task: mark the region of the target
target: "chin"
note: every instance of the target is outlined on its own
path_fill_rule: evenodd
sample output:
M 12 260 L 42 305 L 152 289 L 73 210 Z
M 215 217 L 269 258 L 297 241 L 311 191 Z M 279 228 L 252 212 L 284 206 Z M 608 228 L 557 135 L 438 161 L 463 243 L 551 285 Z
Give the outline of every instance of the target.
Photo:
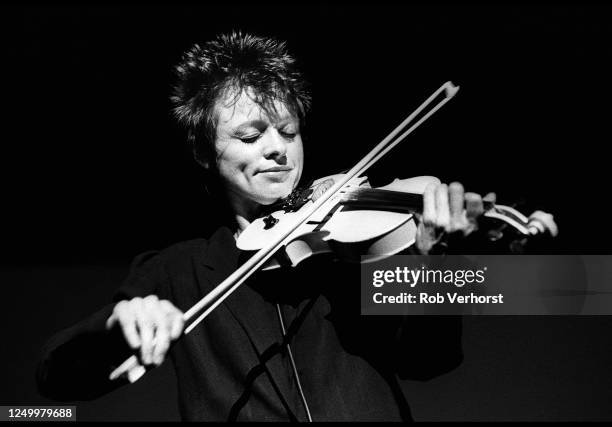
M 293 188 L 287 186 L 283 188 L 274 189 L 273 191 L 269 191 L 264 194 L 261 194 L 258 202 L 263 205 L 269 205 L 274 203 L 280 199 L 288 196 L 292 192 Z
M 280 199 L 288 196 L 297 185 L 295 177 L 291 177 L 291 178 L 281 182 L 271 182 L 269 181 L 263 182 L 258 185 L 252 187 L 254 198 L 260 205 L 269 205 L 274 203 Z

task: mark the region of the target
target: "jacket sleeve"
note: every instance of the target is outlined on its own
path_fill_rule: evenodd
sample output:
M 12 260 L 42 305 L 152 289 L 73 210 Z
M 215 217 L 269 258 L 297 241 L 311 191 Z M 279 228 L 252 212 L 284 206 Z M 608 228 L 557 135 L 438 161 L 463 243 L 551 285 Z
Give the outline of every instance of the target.
M 119 328 L 115 328 L 111 331 L 106 331 L 105 324 L 115 305 L 118 301 L 155 294 L 163 298 L 168 284 L 161 257 L 157 252 L 151 251 L 137 256 L 132 263 L 128 276 L 113 298 L 113 302 L 75 325 L 57 333 L 47 341 L 42 350 L 36 370 L 36 380 L 39 393 L 48 398 L 61 401 L 90 400 L 97 398 L 128 382 L 121 379 L 110 382 L 108 378 L 110 372 L 131 354 Z

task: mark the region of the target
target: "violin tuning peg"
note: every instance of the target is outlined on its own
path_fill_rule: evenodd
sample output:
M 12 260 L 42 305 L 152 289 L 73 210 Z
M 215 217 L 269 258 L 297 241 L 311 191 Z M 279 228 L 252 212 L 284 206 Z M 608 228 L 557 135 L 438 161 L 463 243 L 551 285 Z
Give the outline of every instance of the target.
M 491 242 L 494 242 L 500 240 L 504 235 L 502 231 L 501 230 L 497 230 L 493 229 L 488 231 L 487 236 Z
M 536 234 L 544 233 L 546 230 L 544 226 L 540 221 L 534 220 L 533 219 L 528 223 L 528 228 L 529 232 L 533 235 L 538 235 Z

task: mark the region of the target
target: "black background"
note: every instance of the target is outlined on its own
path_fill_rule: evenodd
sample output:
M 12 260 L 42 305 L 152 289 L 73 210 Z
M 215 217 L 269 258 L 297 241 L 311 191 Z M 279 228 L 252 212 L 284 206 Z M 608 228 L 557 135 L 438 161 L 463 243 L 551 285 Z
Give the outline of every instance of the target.
M 213 5 L 113 4 L 2 5 L 4 36 L 2 156 L 3 207 L 2 284 L 7 293 L 1 315 L 6 326 L 5 369 L 0 403 L 23 404 L 45 402 L 34 390 L 33 373 L 36 351 L 49 334 L 82 318 L 108 300 L 135 254 L 185 239 L 208 235 L 216 210 L 204 192 L 201 173 L 192 159 L 182 131 L 171 119 L 169 98 L 174 66 L 191 43 L 206 41 L 220 32 L 238 29 L 287 40 L 313 87 L 314 104 L 305 141 L 307 174 L 316 177 L 348 169 L 445 80 L 462 86 L 457 97 L 369 173 L 374 185 L 414 175 L 435 175 L 447 182 L 459 180 L 472 192 L 496 191 L 500 203 L 526 199 L 530 208 L 544 208 L 554 214 L 561 230 L 556 251 L 572 253 L 610 253 L 607 186 L 609 129 L 611 9 L 603 5 L 538 4 L 466 4 L 402 5 L 398 3 L 311 3 L 219 2 Z M 609 318 L 466 318 L 466 362 L 457 371 L 428 383 L 405 384 L 416 419 L 510 419 L 612 419 L 610 407 L 612 370 L 606 362 L 611 349 Z M 94 403 L 80 404 L 82 419 L 176 419 L 171 370 L 166 366 L 131 388 L 123 389 Z

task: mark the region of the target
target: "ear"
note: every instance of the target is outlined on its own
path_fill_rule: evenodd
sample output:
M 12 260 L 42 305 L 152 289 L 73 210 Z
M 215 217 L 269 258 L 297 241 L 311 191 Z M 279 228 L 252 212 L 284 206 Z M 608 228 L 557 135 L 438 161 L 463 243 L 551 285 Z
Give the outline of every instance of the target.
M 211 168 L 211 164 L 210 157 L 200 149 L 199 148 L 194 146 L 193 151 L 193 156 L 196 162 L 201 166 L 208 172 Z
M 211 168 L 212 164 L 210 160 L 211 154 L 208 148 L 197 143 L 196 138 L 195 131 L 189 129 L 187 136 L 187 138 L 191 145 L 192 149 L 192 153 L 194 160 L 208 172 Z

